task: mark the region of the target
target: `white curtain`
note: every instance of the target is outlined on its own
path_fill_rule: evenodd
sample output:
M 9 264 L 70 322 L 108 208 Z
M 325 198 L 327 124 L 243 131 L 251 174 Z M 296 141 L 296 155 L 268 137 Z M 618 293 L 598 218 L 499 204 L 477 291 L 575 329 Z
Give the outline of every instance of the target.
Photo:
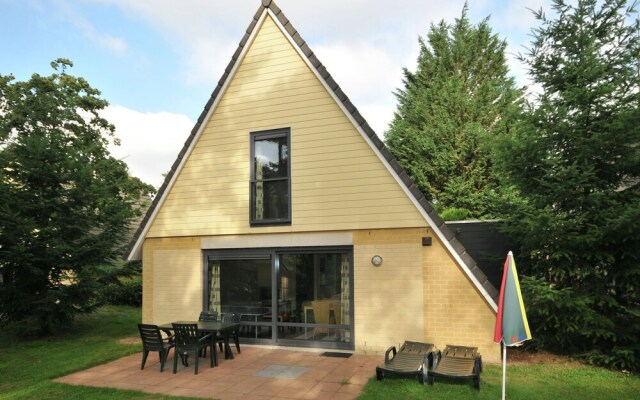
M 255 206 L 255 219 L 260 220 L 264 219 L 264 199 L 265 195 L 264 190 L 264 183 L 262 182 L 263 174 L 263 165 L 262 160 L 256 157 L 255 161 L 256 165 L 255 177 L 256 181 Z
M 349 258 L 348 254 L 343 254 L 341 264 L 341 321 L 338 323 L 345 324 L 350 324 L 350 265 Z M 344 341 L 349 341 L 350 334 L 350 330 L 345 330 L 342 339 Z
M 213 261 L 210 267 L 210 272 L 211 276 L 209 292 L 209 311 L 216 311 L 221 316 L 220 286 L 220 261 Z

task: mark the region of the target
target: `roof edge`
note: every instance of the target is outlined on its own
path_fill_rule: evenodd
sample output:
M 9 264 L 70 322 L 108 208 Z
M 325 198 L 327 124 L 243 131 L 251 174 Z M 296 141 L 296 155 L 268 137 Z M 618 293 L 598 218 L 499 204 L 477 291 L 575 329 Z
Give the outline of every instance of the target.
M 237 49 L 185 143 L 152 204 L 143 219 L 130 244 L 128 258 L 130 260 L 141 258 L 142 243 L 150 225 L 174 180 L 202 129 L 204 121 L 208 120 L 230 76 L 234 75 L 239 60 L 243 58 L 251 38 L 255 36 L 257 23 L 268 13 L 282 32 L 353 124 L 406 193 L 455 260 L 492 308 L 497 311 L 498 290 L 490 283 L 461 244 L 453 242 L 455 236 L 439 216 L 433 207 L 373 130 L 327 70 L 273 0 L 262 0 L 262 1 Z

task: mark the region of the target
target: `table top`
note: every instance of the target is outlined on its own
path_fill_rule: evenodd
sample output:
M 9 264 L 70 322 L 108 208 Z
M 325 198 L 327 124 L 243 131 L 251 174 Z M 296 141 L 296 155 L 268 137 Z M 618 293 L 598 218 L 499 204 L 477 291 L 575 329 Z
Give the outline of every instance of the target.
M 205 332 L 215 332 L 234 329 L 238 327 L 239 323 L 235 322 L 221 321 L 176 321 L 173 323 L 186 324 L 194 324 L 194 323 L 198 325 L 198 330 Z M 159 325 L 159 328 L 163 330 L 173 330 L 172 322 L 167 324 Z

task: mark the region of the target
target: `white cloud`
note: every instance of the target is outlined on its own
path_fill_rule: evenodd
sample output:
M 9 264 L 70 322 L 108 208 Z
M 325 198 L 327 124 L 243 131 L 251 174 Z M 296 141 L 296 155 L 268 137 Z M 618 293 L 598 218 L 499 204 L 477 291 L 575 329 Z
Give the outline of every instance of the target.
M 159 188 L 164 179 L 162 174 L 169 171 L 192 128 L 194 124 L 186 115 L 165 112 L 145 113 L 115 105 L 107 107 L 101 115 L 116 126 L 116 137 L 121 140 L 121 146 L 110 146 L 110 150 L 113 156 L 124 161 L 128 164 L 131 174 Z
M 314 47 L 314 52 L 327 68 L 339 84 L 343 86 L 351 97 L 363 99 L 379 96 L 381 88 L 388 88 L 393 86 L 401 76 L 402 65 L 383 49 L 379 48 L 367 43 L 337 43 L 329 46 L 323 45 Z
M 358 43 L 343 42 L 338 44 L 314 46 L 314 52 L 361 113 L 377 134 L 381 136 L 386 129 L 395 108 L 394 97 L 389 95 L 401 85 L 403 61 L 394 58 L 383 49 L 366 42 Z
M 375 104 L 365 104 L 357 108 L 380 139 L 384 139 L 384 134 L 388 129 L 394 115 L 395 109 L 395 105 Z
M 465 0 L 456 0 L 445 3 L 434 0 L 397 0 L 390 4 L 376 3 L 369 0 L 326 0 L 319 2 L 292 0 L 278 0 L 277 3 L 315 51 L 320 46 L 331 47 L 338 42 L 355 49 L 365 40 L 374 45 L 389 58 L 402 60 L 417 47 L 417 36 L 426 34 L 430 23 L 459 16 Z M 115 5 L 129 14 L 141 19 L 164 35 L 175 46 L 186 68 L 182 72 L 185 83 L 209 85 L 218 80 L 230 59 L 260 3 L 254 0 L 228 1 L 186 0 L 178 3 L 173 0 L 92 0 L 104 4 Z M 374 61 L 362 59 L 362 63 L 373 65 Z
M 53 3 L 55 10 L 63 19 L 67 21 L 82 33 L 85 38 L 115 54 L 122 55 L 126 52 L 128 46 L 125 40 L 106 33 L 98 32 L 92 24 L 84 17 L 69 3 L 65 1 L 55 1 Z
M 203 84 L 208 87 L 219 79 L 244 33 L 259 3 L 252 1 L 223 1 L 189 0 L 178 2 L 174 0 L 92 0 L 99 3 L 117 6 L 126 13 L 140 19 L 163 35 L 181 57 L 180 61 L 185 67 L 178 73 L 186 84 L 193 85 Z
M 101 44 L 105 48 L 113 53 L 120 55 L 124 54 L 128 47 L 126 42 L 121 38 L 114 37 L 110 35 L 106 34 L 102 34 L 94 39 Z
M 509 2 L 505 8 L 501 9 L 498 20 L 512 32 L 530 32 L 531 27 L 535 25 L 535 18 L 533 11 L 537 11 L 541 9 L 548 11 L 550 2 L 549 0 L 522 0 L 515 2 Z
M 231 59 L 231 56 L 239 45 L 230 41 L 217 42 L 200 38 L 194 40 L 189 44 L 190 50 L 186 56 L 185 63 L 185 70 L 181 73 L 187 83 L 192 85 L 203 84 L 207 87 L 216 86 L 211 84 L 217 82 Z

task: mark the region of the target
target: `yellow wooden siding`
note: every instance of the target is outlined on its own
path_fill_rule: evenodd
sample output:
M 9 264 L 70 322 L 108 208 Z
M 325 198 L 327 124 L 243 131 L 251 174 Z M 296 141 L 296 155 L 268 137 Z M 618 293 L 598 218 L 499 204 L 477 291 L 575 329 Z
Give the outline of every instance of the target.
M 272 20 L 267 17 L 211 117 L 206 123 L 199 139 L 154 219 L 147 237 L 235 234 L 413 227 L 427 225 L 421 215 L 369 146 Z M 250 228 L 249 224 L 250 132 L 291 127 L 292 226 Z

